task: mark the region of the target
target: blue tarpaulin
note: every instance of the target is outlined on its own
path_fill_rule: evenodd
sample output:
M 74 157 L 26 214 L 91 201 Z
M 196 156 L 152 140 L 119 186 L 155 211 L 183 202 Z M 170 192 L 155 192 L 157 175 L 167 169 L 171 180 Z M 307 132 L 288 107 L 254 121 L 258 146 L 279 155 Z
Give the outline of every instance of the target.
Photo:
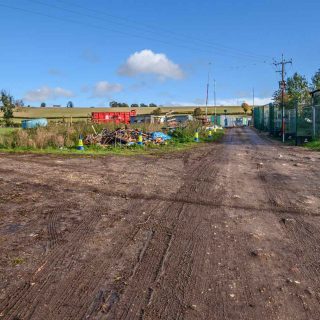
M 151 135 L 151 139 L 154 140 L 158 139 L 159 138 L 163 139 L 164 141 L 172 139 L 171 136 L 168 135 L 162 132 L 152 132 Z

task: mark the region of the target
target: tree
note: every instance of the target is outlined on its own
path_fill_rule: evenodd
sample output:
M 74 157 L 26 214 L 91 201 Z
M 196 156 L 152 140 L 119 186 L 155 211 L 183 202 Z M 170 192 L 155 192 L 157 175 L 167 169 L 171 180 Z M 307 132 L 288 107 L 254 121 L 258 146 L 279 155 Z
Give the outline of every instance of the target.
M 46 103 L 44 102 L 42 102 L 40 106 L 40 107 L 45 108 L 46 107 Z
M 126 103 L 120 103 L 119 102 L 118 107 L 125 108 L 129 108 L 129 105 Z
M 300 75 L 296 72 L 293 76 L 288 78 L 287 81 L 288 106 L 292 107 L 294 106 L 296 102 L 301 103 L 306 103 L 310 102 L 309 86 L 308 82 L 304 76 Z
M 278 89 L 278 90 L 274 92 L 273 97 L 274 102 L 278 105 L 281 105 L 282 103 L 282 93 L 281 89 Z M 289 101 L 289 97 L 287 93 L 285 91 L 284 96 L 284 104 L 287 105 Z
M 1 105 L 0 109 L 3 113 L 3 117 L 7 126 L 8 126 L 11 124 L 11 120 L 13 117 L 13 111 L 15 107 L 14 100 L 13 96 L 12 96 L 7 92 L 4 90 L 2 90 L 0 96 Z
M 118 102 L 114 101 L 111 101 L 109 104 L 109 105 L 111 108 L 115 108 L 118 107 Z
M 67 105 L 65 106 L 68 108 L 73 108 L 74 106 L 74 105 L 72 101 L 68 101 Z
M 198 107 L 194 109 L 193 114 L 195 117 L 201 116 L 202 115 L 202 111 L 200 107 Z
M 312 90 L 320 90 L 320 69 L 318 69 L 318 70 L 312 78 Z
M 140 106 L 140 108 L 145 108 L 149 106 L 143 103 L 141 103 Z
M 248 103 L 244 102 L 243 102 L 241 106 L 245 114 L 247 114 L 247 113 L 250 109 L 250 107 Z
M 149 106 L 151 108 L 157 108 L 157 105 L 153 103 L 150 103 Z
M 139 108 L 139 105 L 137 104 L 131 104 L 131 108 L 135 108 L 133 109 Z
M 22 99 L 19 99 L 15 100 L 15 106 L 18 107 L 23 107 L 24 105 L 24 103 Z
M 154 109 L 152 112 L 153 115 L 161 115 L 161 108 L 157 107 L 159 108 Z
M 297 102 L 301 104 L 310 103 L 311 98 L 309 93 L 310 87 L 309 89 L 309 84 L 305 77 L 301 75 L 296 72 L 292 77 L 287 78 L 286 92 L 284 94 L 284 104 L 285 106 L 293 108 Z M 273 99 L 277 105 L 282 105 L 282 90 L 278 89 L 273 95 Z

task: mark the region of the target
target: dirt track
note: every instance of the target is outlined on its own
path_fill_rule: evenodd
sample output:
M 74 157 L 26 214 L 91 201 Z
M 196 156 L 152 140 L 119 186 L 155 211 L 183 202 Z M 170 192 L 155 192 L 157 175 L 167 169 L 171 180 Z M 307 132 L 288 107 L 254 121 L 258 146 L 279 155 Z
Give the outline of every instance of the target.
M 82 319 L 244 319 L 320 320 L 320 154 L 278 144 L 262 138 L 250 129 L 232 129 L 227 134 L 222 144 L 210 144 L 187 152 L 154 157 L 71 158 L 30 155 L 0 155 L 0 319 L 35 319 L 39 320 Z

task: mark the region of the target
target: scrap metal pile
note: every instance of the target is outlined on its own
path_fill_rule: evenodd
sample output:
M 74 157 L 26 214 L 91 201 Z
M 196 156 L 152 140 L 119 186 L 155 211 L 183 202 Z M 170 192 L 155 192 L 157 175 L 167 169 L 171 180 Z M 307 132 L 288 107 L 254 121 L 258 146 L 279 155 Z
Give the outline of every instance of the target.
M 139 142 L 139 136 L 142 136 L 142 144 L 164 144 L 166 141 L 171 139 L 171 137 L 161 132 L 144 133 L 137 129 L 124 129 L 120 128 L 113 131 L 111 131 L 108 129 L 103 129 L 100 133 L 96 134 L 91 134 L 87 136 L 84 140 L 84 145 L 99 145 L 104 146 L 120 144 L 127 145 L 133 145 Z

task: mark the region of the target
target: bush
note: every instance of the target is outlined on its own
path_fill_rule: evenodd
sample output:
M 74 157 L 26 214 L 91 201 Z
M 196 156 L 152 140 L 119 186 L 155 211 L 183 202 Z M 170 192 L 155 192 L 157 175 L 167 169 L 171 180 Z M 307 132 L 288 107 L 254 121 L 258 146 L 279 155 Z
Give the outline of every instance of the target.
M 193 114 L 195 117 L 198 117 L 202 115 L 202 109 L 199 107 L 198 107 L 194 109 Z
M 201 122 L 197 121 L 189 121 L 186 126 L 178 128 L 177 128 L 170 133 L 171 136 L 178 142 L 184 143 L 193 141 L 194 139 L 195 132 L 198 130 L 200 134 L 204 134 L 204 130 L 200 128 L 202 127 Z

